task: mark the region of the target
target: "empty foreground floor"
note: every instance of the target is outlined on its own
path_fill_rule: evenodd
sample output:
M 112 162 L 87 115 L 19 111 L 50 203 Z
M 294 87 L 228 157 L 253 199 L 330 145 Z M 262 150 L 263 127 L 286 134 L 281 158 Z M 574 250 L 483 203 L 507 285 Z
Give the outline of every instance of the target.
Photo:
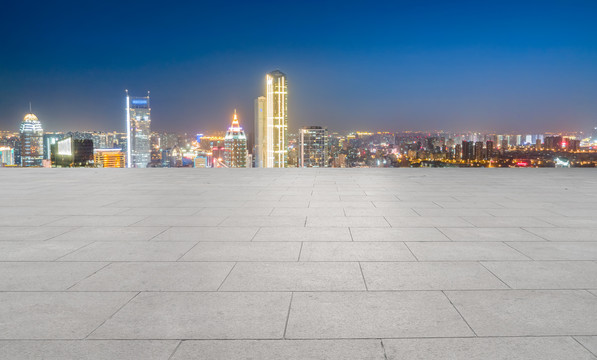
M 577 169 L 283 169 L 0 169 L 0 359 L 439 359 L 479 360 L 506 359 L 544 360 L 597 359 L 597 171 Z

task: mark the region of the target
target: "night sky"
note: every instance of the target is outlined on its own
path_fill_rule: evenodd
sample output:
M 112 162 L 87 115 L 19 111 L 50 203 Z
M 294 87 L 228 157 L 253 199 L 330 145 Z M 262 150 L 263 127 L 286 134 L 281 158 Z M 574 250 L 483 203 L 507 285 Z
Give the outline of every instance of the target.
M 92 130 L 124 130 L 124 89 L 138 96 L 152 91 L 152 130 L 195 133 L 227 129 L 236 107 L 242 126 L 252 129 L 254 99 L 263 93 L 265 73 L 277 69 L 287 73 L 289 84 L 289 124 L 291 131 L 306 125 L 326 125 L 331 131 L 368 130 L 467 130 L 504 132 L 585 131 L 597 125 L 597 1 L 393 1 L 339 2 L 301 1 L 292 2 L 218 1 L 181 5 L 177 2 L 114 2 L 110 1 L 40 2 L 6 0 L 0 11 L 0 130 L 17 130 L 30 102 L 47 131 Z

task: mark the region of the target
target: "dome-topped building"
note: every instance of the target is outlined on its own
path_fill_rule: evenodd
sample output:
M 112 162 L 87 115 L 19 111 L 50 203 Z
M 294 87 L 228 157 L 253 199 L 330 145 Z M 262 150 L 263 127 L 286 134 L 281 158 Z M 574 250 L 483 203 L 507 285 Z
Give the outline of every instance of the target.
M 20 126 L 21 150 L 21 166 L 25 167 L 38 166 L 42 166 L 43 152 L 43 129 L 41 124 L 36 115 L 32 113 L 28 113 L 23 119 Z

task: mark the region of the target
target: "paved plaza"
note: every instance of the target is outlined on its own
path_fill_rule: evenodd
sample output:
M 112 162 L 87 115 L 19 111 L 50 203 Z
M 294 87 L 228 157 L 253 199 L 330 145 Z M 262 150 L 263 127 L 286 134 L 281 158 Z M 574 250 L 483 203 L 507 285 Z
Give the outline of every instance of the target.
M 597 359 L 597 170 L 585 169 L 0 169 L 0 359 L 129 359 L 142 360 L 223 359 L 268 359 L 572 360 Z

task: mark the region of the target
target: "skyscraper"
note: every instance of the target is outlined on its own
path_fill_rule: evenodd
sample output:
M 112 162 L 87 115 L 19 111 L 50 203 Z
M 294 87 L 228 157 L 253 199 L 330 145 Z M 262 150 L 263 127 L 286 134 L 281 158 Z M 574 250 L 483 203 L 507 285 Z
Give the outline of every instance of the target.
M 13 149 L 9 147 L 4 147 L 0 146 L 0 167 L 5 166 L 10 166 L 14 165 L 14 149 Z
M 302 128 L 299 131 L 299 167 L 328 167 L 328 133 L 327 128 L 323 128 L 320 126 L 312 126 L 308 127 Z
M 33 113 L 29 113 L 24 118 L 20 126 L 21 158 L 21 166 L 25 167 L 36 166 L 42 166 L 43 152 L 43 131 L 41 123 Z
M 151 114 L 149 91 L 147 97 L 130 97 L 127 89 L 126 96 L 126 111 L 127 133 L 127 143 L 126 147 L 127 153 L 126 157 L 127 167 L 134 167 L 145 168 L 150 163 L 151 159 L 150 152 L 151 152 L 150 145 L 151 129 L 150 131 L 151 119 Z
M 282 168 L 287 166 L 288 159 L 287 144 L 288 144 L 287 137 L 288 117 L 287 110 L 288 88 L 286 75 L 278 70 L 276 70 L 266 75 L 266 126 L 265 141 L 261 143 L 264 147 L 266 156 L 264 160 L 264 167 L 273 168 Z
M 225 136 L 225 146 L 226 150 L 224 154 L 224 163 L 229 167 L 237 168 L 242 167 L 242 168 L 246 167 L 247 151 L 247 139 L 245 133 L 239 124 L 238 118 L 235 110 L 231 127 L 230 126 Z
M 255 167 L 265 167 L 265 160 L 267 156 L 265 151 L 267 147 L 266 142 L 267 127 L 266 114 L 266 97 L 261 96 L 256 99 L 254 108 L 255 112 L 254 117 L 254 149 L 253 153 L 255 158 Z

